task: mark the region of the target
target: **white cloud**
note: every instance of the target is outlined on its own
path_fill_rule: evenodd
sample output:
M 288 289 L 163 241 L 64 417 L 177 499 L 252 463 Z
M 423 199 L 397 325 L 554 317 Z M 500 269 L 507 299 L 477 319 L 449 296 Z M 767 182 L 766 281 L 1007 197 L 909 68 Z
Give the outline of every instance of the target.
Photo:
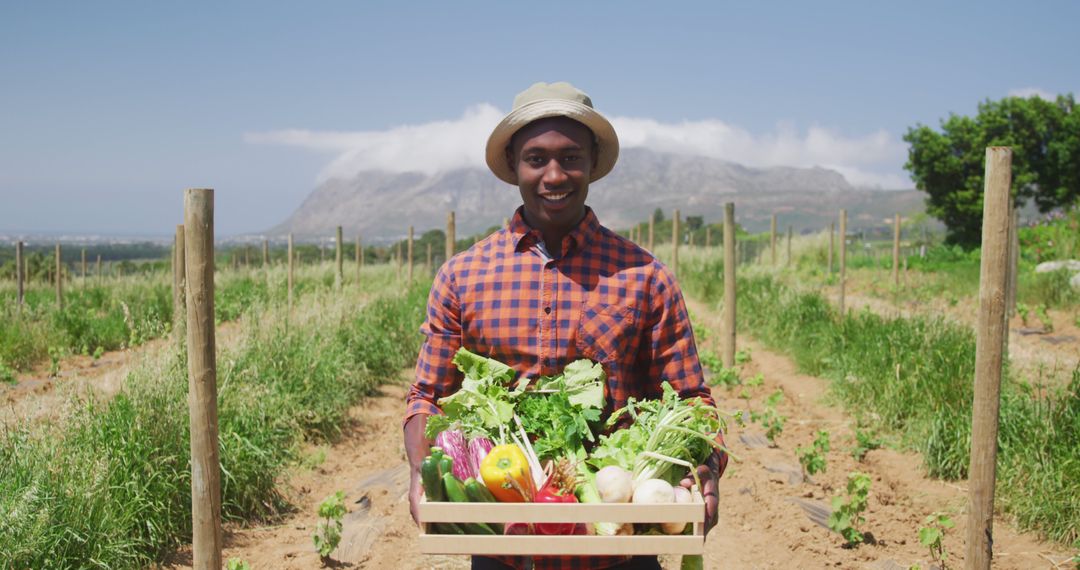
M 812 167 L 819 166 L 836 170 L 857 186 L 878 187 L 891 189 L 912 187 L 900 168 L 906 156 L 906 147 L 899 138 L 883 130 L 855 136 L 848 136 L 822 126 L 814 126 L 802 132 L 788 125 L 779 125 L 773 132 L 757 134 L 716 119 L 667 123 L 645 118 L 611 117 L 623 147 L 645 147 L 656 151 L 711 157 L 755 167 L 780 166 Z M 484 166 L 484 146 L 487 136 L 505 113 L 489 103 L 470 107 L 459 119 L 404 126 L 381 131 L 344 132 L 289 130 L 245 134 L 245 141 L 252 143 L 289 145 L 336 155 L 320 174 L 318 179 L 349 178 L 364 170 L 415 171 L 430 173 L 456 168 Z
M 1007 95 L 1014 97 L 1028 98 L 1035 96 L 1047 101 L 1055 101 L 1057 96 L 1037 87 L 1024 87 L 1010 90 Z

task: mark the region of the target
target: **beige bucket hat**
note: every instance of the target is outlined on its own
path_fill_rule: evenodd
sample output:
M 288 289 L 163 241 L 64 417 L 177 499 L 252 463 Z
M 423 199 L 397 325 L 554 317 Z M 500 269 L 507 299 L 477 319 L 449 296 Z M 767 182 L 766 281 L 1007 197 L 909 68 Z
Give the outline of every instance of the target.
M 497 125 L 487 141 L 486 152 L 486 162 L 493 173 L 500 179 L 510 184 L 517 185 L 517 176 L 507 164 L 505 151 L 515 133 L 527 124 L 540 119 L 559 116 L 567 117 L 583 124 L 593 132 L 598 146 L 597 163 L 591 174 L 590 182 L 596 181 L 609 173 L 617 162 L 619 151 L 619 140 L 610 122 L 594 109 L 590 96 L 566 82 L 548 83 L 537 82 L 514 98 L 512 111 Z

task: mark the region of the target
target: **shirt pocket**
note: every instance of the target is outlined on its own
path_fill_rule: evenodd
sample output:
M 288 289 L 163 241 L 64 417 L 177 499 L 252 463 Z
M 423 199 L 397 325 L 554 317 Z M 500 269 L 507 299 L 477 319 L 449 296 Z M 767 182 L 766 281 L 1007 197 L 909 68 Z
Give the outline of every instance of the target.
M 576 339 L 576 346 L 582 355 L 597 362 L 612 363 L 623 360 L 628 356 L 636 354 L 638 337 L 637 330 L 638 311 L 632 307 L 616 305 L 599 305 L 583 303 Z

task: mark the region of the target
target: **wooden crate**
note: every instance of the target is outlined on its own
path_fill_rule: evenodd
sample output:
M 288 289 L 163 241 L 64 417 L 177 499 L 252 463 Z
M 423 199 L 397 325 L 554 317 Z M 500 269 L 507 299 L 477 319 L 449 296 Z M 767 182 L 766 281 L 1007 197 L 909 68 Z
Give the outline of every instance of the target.
M 607 555 L 703 554 L 704 548 L 704 529 L 705 511 L 701 494 L 694 491 L 694 503 L 652 505 L 630 504 L 568 504 L 428 502 L 423 499 L 419 506 L 419 517 L 423 527 L 418 542 L 422 554 L 517 555 L 568 555 L 572 556 Z M 434 534 L 429 532 L 432 523 L 448 522 L 457 523 L 594 523 L 599 521 L 618 523 L 643 523 L 686 522 L 692 525 L 693 534 L 624 536 L 530 535 L 482 535 Z

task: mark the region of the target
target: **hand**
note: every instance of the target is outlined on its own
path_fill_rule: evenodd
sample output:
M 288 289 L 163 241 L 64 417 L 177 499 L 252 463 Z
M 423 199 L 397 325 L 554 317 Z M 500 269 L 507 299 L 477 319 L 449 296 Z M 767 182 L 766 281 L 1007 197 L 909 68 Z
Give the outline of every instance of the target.
M 707 459 L 705 464 L 697 467 L 696 472 L 701 482 L 702 487 L 701 491 L 704 500 L 706 513 L 705 520 L 705 531 L 706 535 L 718 523 L 718 484 L 721 461 L 721 452 L 716 451 Z M 681 481 L 679 485 L 690 490 L 695 483 L 694 478 L 688 476 Z
M 409 495 L 410 513 L 415 523 L 419 526 L 420 524 L 418 514 L 418 506 L 420 502 L 422 493 L 422 486 L 419 472 L 413 471 L 410 480 Z

